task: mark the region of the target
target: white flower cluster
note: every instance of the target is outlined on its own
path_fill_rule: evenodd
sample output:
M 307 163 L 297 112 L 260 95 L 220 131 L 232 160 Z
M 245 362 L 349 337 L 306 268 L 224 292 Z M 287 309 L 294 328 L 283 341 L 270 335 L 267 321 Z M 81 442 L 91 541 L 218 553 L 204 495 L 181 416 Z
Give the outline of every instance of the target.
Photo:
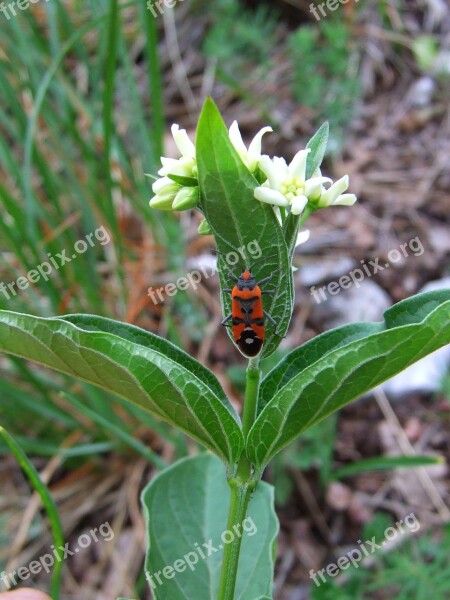
M 306 168 L 309 149 L 299 150 L 288 166 L 284 158 L 261 155 L 262 138 L 265 133 L 273 131 L 271 127 L 265 127 L 260 130 L 247 148 L 244 143 L 236 120 L 229 129 L 230 140 L 244 163 L 253 174 L 258 173 L 260 182 L 265 176 L 267 180 L 255 188 L 254 195 L 256 200 L 273 205 L 280 219 L 280 209 L 295 215 L 301 215 L 307 206 L 312 211 L 334 205 L 352 206 L 357 200 L 355 194 L 345 193 L 349 185 L 348 174 L 334 182 L 330 178 L 322 176 L 319 168 L 310 178 L 306 178 Z M 163 210 L 188 210 L 198 205 L 199 199 L 195 146 L 185 130 L 174 124 L 171 129 L 174 140 L 181 155 L 178 159 L 161 157 L 162 167 L 158 172 L 160 178 L 155 181 L 152 187 L 154 194 L 149 206 Z M 202 234 L 210 231 L 204 221 L 199 228 Z M 300 234 L 301 241 L 307 240 L 307 231 Z
M 330 178 L 323 177 L 319 168 L 310 179 L 306 179 L 306 167 L 307 159 L 310 149 L 298 151 L 288 166 L 284 158 L 276 157 L 272 159 L 266 155 L 261 156 L 259 162 L 260 169 L 264 172 L 268 179 L 263 185 L 256 188 L 254 194 L 256 199 L 276 206 L 285 208 L 295 215 L 300 215 L 309 202 L 313 209 L 323 208 L 332 205 L 353 205 L 356 201 L 356 195 L 344 193 L 347 189 L 349 184 L 348 174 L 334 183 Z

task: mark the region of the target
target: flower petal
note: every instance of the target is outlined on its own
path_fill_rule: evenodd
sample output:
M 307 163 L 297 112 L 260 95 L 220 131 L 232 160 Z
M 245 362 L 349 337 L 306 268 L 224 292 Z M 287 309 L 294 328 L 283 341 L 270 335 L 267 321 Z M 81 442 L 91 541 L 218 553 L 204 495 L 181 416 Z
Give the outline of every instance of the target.
M 259 166 L 260 168 L 268 178 L 270 187 L 275 190 L 279 189 L 282 182 L 286 177 L 287 166 L 284 160 L 276 156 L 272 161 L 268 155 L 262 155 L 259 161 Z
M 306 205 L 308 202 L 308 198 L 303 195 L 299 195 L 301 196 L 296 196 L 292 199 L 291 204 L 291 213 L 295 215 L 299 215 L 304 209 Z
M 305 196 L 309 196 L 313 195 L 317 188 L 321 188 L 324 183 L 333 183 L 333 180 L 328 177 L 324 177 L 320 176 L 321 177 L 310 177 L 312 178 L 305 181 Z
M 341 194 L 333 203 L 333 205 L 341 205 L 352 206 L 357 200 L 357 198 L 355 194 Z
M 242 138 L 237 121 L 235 119 L 229 129 L 229 136 L 232 143 L 234 147 L 241 157 L 246 158 L 247 154 L 247 149 L 242 139 Z
M 286 180 L 289 176 L 289 171 L 288 166 L 285 159 L 281 157 L 274 156 L 273 160 L 273 164 L 274 164 L 276 169 L 279 173 L 279 176 L 281 180 Z
M 299 232 L 297 236 L 295 247 L 296 245 L 296 247 L 308 241 L 310 237 L 310 232 L 309 228 Z
M 288 206 L 288 202 L 281 192 L 272 189 L 267 187 L 260 186 L 254 189 L 254 197 L 258 200 L 266 203 L 284 207 Z
M 311 150 L 310 148 L 298 151 L 292 160 L 288 168 L 290 176 L 297 178 L 304 182 L 305 178 L 307 157 Z
M 179 129 L 179 125 L 173 123 L 171 130 L 174 140 L 179 150 L 182 155 L 187 158 L 195 158 L 195 147 L 193 143 L 189 138 L 185 129 Z
M 170 185 L 174 184 L 174 183 L 170 178 L 166 177 L 162 177 L 154 182 L 152 185 L 152 191 L 156 194 L 160 194 L 164 188 Z
M 248 149 L 249 161 L 250 163 L 254 161 L 258 161 L 261 155 L 262 138 L 265 133 L 274 131 L 271 127 L 268 126 L 261 129 L 256 135 L 251 142 Z
M 315 177 L 308 179 L 305 183 L 305 195 L 311 200 L 317 200 L 320 196 L 322 192 L 323 184 L 326 183 L 332 183 L 332 180 L 330 178 L 319 176 L 320 177 Z
M 166 176 L 167 174 L 171 172 L 171 169 L 175 168 L 178 163 L 178 159 L 169 158 L 163 157 L 161 157 L 162 168 L 158 171 L 158 175 L 162 176 Z
M 340 195 L 347 190 L 349 183 L 349 178 L 347 174 L 337 181 L 327 190 L 323 193 L 320 199 L 319 203 L 319 207 L 324 207 L 332 205 L 338 197 Z

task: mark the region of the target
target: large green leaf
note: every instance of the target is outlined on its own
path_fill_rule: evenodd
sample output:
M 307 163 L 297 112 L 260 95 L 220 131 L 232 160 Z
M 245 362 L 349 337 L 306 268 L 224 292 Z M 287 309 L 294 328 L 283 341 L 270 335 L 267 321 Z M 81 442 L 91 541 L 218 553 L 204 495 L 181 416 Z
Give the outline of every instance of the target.
M 230 497 L 224 465 L 214 456 L 206 454 L 181 460 L 155 477 L 143 492 L 142 501 L 147 522 L 148 550 L 146 562 L 146 577 L 152 587 L 155 600 L 210 600 L 217 597 L 224 543 L 231 539 L 227 532 L 227 519 Z M 235 600 L 254 600 L 271 595 L 274 564 L 274 546 L 278 531 L 278 522 L 274 509 L 273 487 L 261 481 L 250 500 L 248 516 L 238 531 L 243 535 L 235 595 Z
M 264 258 L 259 262 L 254 274 L 258 281 L 274 273 L 271 280 L 264 288 L 274 291 L 274 296 L 264 296 L 264 307 L 277 323 L 276 333 L 272 324 L 267 323 L 266 339 L 261 356 L 268 356 L 277 348 L 288 327 L 292 312 L 293 302 L 293 283 L 287 248 L 281 227 L 271 206 L 254 199 L 254 189 L 259 184 L 243 163 L 230 141 L 228 132 L 217 108 L 212 100 L 207 100 L 199 120 L 196 143 L 198 172 L 201 195 L 201 207 L 214 235 L 218 250 L 224 255 L 242 248 L 247 258 L 240 262 L 248 267 L 253 261 L 251 251 L 256 241 L 263 252 Z M 234 268 L 227 265 L 223 257 L 219 257 L 219 274 L 222 291 L 221 296 L 223 310 L 225 315 L 231 312 L 231 299 L 229 294 L 222 292 L 232 284 L 228 274 Z
M 450 342 L 450 289 L 421 294 L 399 303 L 386 311 L 384 323 L 356 324 L 342 327 L 321 335 L 289 354 L 264 380 L 261 387 L 261 411 L 249 434 L 248 443 L 248 457 L 259 467 L 263 467 L 272 456 L 302 432 L 351 401 L 398 373 L 426 355 Z
M 228 463 L 236 463 L 243 448 L 243 438 L 238 417 L 213 374 L 187 354 L 165 340 L 136 327 L 89 315 L 78 315 L 47 319 L 0 310 L 0 350 L 38 363 L 59 371 L 79 378 L 116 394 L 138 405 L 164 420 L 178 427 L 212 450 Z

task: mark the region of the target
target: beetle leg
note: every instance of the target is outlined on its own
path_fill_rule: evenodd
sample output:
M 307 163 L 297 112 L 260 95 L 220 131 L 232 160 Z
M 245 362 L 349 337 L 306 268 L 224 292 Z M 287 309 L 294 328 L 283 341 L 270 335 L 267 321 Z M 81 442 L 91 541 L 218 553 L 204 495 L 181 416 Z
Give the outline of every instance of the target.
M 264 310 L 264 314 L 269 321 L 276 327 L 277 325 L 276 321 L 273 318 L 268 312 Z
M 272 273 L 267 277 L 264 278 L 256 284 L 259 286 L 260 286 L 266 283 L 271 279 L 274 274 L 275 273 Z
M 221 323 L 222 325 L 226 325 L 226 324 L 232 317 L 232 313 L 231 313 L 225 317 L 222 321 Z

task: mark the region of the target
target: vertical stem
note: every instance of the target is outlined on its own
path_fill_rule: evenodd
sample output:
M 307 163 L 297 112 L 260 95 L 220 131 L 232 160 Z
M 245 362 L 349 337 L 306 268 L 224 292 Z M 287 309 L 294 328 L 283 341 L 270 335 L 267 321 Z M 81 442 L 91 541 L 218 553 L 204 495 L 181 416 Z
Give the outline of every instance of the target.
M 235 535 L 232 542 L 224 546 L 224 551 L 218 596 L 218 600 L 233 600 L 236 583 L 240 552 L 242 536 Z M 230 482 L 231 492 L 231 496 L 228 520 L 227 526 L 227 530 L 233 532 L 236 525 L 241 524 L 245 520 L 250 497 L 254 487 L 250 482 L 244 483 L 238 480 L 233 480 Z
M 236 525 L 241 525 L 246 517 L 251 494 L 256 485 L 252 478 L 252 469 L 251 465 L 244 452 L 238 465 L 237 476 L 229 481 L 231 492 L 227 529 L 233 532 Z M 236 583 L 242 537 L 235 534 L 232 543 L 224 545 L 224 551 L 218 596 L 218 600 L 233 600 Z M 242 428 L 245 441 L 256 418 L 260 378 L 259 358 L 250 359 L 247 370 L 246 390 L 242 418 Z
M 243 407 L 242 426 L 244 439 L 246 439 L 251 428 L 256 418 L 258 397 L 260 378 L 259 359 L 250 359 L 247 369 L 246 376 L 246 386 L 245 399 Z

